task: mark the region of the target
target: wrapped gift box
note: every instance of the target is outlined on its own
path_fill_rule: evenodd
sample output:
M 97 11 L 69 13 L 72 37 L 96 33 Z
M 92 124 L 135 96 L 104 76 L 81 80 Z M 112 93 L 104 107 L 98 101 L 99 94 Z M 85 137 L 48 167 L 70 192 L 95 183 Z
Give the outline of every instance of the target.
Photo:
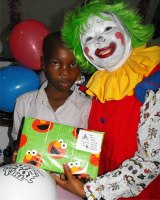
M 29 118 L 25 118 L 22 131 L 21 136 L 18 153 L 17 157 L 16 162 L 21 163 L 29 163 L 41 168 L 45 170 L 57 173 L 63 173 L 63 163 L 67 163 L 70 167 L 73 174 L 89 174 L 91 178 L 95 178 L 98 174 L 99 160 L 104 133 L 78 128 L 72 126 L 64 125 L 53 122 L 37 119 Z

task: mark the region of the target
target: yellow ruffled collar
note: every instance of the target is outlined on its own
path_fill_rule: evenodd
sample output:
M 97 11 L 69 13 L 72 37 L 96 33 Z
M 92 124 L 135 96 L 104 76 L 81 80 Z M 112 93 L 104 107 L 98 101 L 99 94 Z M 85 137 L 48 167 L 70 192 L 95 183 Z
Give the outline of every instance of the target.
M 144 46 L 141 47 L 133 49 L 131 54 L 127 61 L 118 69 L 112 72 L 109 72 L 105 70 L 103 71 L 98 71 L 94 73 L 90 79 L 87 84 L 87 94 L 91 96 L 96 96 L 103 104 L 105 101 L 114 100 L 119 100 L 125 97 L 126 96 L 130 96 L 133 94 L 133 90 L 137 84 L 138 83 L 142 80 L 144 76 L 147 76 L 160 61 L 160 47 L 156 46 L 147 48 Z

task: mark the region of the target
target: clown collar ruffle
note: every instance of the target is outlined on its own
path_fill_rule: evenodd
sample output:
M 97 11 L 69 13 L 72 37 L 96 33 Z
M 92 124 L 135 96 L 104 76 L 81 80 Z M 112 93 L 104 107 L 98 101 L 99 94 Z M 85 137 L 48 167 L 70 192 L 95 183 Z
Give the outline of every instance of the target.
M 105 70 L 103 71 L 98 71 L 94 73 L 90 79 L 87 84 L 87 88 L 86 93 L 91 96 L 96 96 L 103 104 L 105 101 L 114 100 L 120 100 L 126 96 L 130 96 L 133 95 L 133 91 L 135 87 L 143 78 L 144 77 L 148 76 L 153 69 L 160 61 L 160 47 L 156 46 L 147 48 L 144 46 L 141 47 L 133 49 L 131 54 L 127 61 L 118 69 L 112 72 L 109 72 Z

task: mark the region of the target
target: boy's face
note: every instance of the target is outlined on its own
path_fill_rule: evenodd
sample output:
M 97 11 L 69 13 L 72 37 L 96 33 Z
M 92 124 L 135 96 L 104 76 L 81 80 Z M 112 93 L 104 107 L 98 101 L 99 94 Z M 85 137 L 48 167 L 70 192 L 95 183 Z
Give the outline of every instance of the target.
M 71 50 L 62 45 L 59 45 L 55 46 L 52 52 L 49 56 L 49 57 L 44 58 L 45 60 L 45 65 L 44 69 L 45 75 L 49 83 L 53 87 L 57 90 L 62 92 L 66 92 L 70 90 L 70 89 L 76 81 L 79 74 L 79 67 L 76 65 L 74 56 Z

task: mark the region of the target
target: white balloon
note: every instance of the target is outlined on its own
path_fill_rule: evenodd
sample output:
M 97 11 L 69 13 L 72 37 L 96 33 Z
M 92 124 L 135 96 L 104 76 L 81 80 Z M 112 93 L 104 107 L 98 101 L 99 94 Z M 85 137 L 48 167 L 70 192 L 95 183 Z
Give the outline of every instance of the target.
M 49 174 L 45 171 L 32 165 L 26 164 L 20 164 L 16 163 L 14 164 L 10 164 L 0 167 L 0 200 L 57 200 L 56 189 L 56 184 L 55 182 Z

